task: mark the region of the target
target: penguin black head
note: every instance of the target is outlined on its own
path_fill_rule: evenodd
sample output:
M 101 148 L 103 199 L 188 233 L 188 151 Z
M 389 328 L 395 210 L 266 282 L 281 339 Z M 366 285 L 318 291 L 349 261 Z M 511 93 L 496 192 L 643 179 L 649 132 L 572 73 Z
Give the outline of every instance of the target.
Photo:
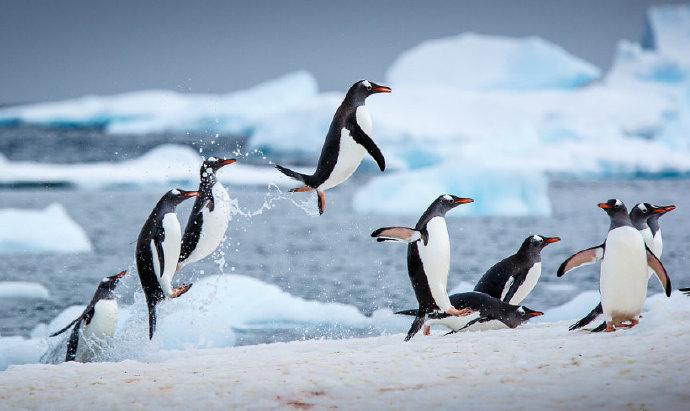
M 235 163 L 237 159 L 228 159 L 222 158 L 210 157 L 204 160 L 200 168 L 200 175 L 202 179 L 206 178 L 216 172 L 221 168 L 227 165 Z
M 162 199 L 166 202 L 176 206 L 185 200 L 192 197 L 196 197 L 199 193 L 196 191 L 189 191 L 178 189 L 172 189 L 165 194 Z
M 521 246 L 520 250 L 529 250 L 539 252 L 545 247 L 550 244 L 561 241 L 559 237 L 548 237 L 540 235 L 531 235 L 524 240 Z
M 527 321 L 532 318 L 540 316 L 544 314 L 543 312 L 533 310 L 528 308 L 524 306 L 519 306 L 516 311 L 517 317 L 523 322 Z
M 633 224 L 638 230 L 640 230 L 650 227 L 654 233 L 658 228 L 658 218 L 666 213 L 675 209 L 675 205 L 660 206 L 647 203 L 638 203 L 630 210 L 630 217 Z M 653 228 L 650 226 L 656 226 Z
M 110 295 L 112 291 L 116 288 L 121 278 L 127 274 L 126 270 L 118 273 L 112 276 L 104 277 L 99 284 L 97 291 L 97 295 L 101 298 L 105 298 L 106 296 Z
M 360 80 L 352 85 L 348 91 L 347 96 L 355 101 L 359 102 L 363 102 L 366 98 L 373 94 L 382 93 L 391 93 L 391 88 L 374 83 L 367 80 Z
M 429 207 L 434 209 L 438 215 L 443 215 L 452 209 L 462 204 L 467 204 L 475 201 L 471 198 L 464 198 L 458 197 L 454 195 L 448 194 L 439 196 Z
M 628 213 L 627 209 L 625 205 L 621 200 L 617 199 L 609 199 L 607 202 L 598 204 L 598 207 L 602 209 L 610 216 L 621 214 L 626 214 Z

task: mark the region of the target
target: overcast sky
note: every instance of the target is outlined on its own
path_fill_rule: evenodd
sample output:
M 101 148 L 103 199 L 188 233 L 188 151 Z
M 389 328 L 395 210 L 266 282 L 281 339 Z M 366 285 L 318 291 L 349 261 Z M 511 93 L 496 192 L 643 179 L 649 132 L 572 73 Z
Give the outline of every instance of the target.
M 242 88 L 293 70 L 307 69 L 317 77 L 321 89 L 342 90 L 356 79 L 367 78 L 383 81 L 386 70 L 398 54 L 424 40 L 471 31 L 480 33 L 515 36 L 539 35 L 604 68 L 609 67 L 618 39 L 638 40 L 643 32 L 645 11 L 650 4 L 675 2 L 646 0 L 528 1 L 523 0 L 483 1 L 267 1 L 113 0 L 109 1 L 89 0 L 3 0 L 0 12 L 0 103 L 64 99 L 91 93 L 102 94 L 150 88 L 200 92 L 225 92 Z

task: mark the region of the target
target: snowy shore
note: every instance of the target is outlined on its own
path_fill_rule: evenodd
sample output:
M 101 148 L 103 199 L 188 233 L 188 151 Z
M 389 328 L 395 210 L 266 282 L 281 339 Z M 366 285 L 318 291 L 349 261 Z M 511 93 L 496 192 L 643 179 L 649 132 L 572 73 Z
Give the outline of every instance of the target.
M 187 409 L 281 408 L 304 409 L 342 408 L 347 409 L 502 409 L 523 410 L 553 409 L 586 410 L 596 408 L 612 410 L 686 409 L 690 399 L 690 298 L 676 292 L 671 299 L 651 296 L 641 324 L 635 329 L 608 334 L 567 331 L 568 322 L 530 324 L 519 329 L 470 332 L 446 336 L 438 333 L 430 337 L 419 336 L 408 343 L 402 343 L 402 335 L 329 341 L 305 341 L 264 345 L 176 352 L 169 359 L 155 363 L 128 361 L 110 363 L 13 366 L 0 374 L 0 408 L 104 409 Z

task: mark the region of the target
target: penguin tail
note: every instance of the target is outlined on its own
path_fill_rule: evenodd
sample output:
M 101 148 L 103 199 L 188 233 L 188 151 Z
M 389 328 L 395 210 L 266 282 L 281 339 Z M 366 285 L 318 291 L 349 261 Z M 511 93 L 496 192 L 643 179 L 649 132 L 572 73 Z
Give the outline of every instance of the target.
M 602 306 L 600 302 L 591 312 L 581 319 L 574 324 L 569 327 L 569 332 L 583 327 L 587 325 L 597 318 L 597 317 L 603 313 Z
M 311 181 L 312 183 L 312 176 L 296 172 L 280 165 L 274 166 L 282 173 L 287 176 L 294 179 L 302 182 L 306 185 L 310 187 L 312 186 Z
M 399 315 L 418 316 L 419 309 L 407 309 L 409 310 L 404 310 L 396 312 L 394 313 Z
M 149 323 L 149 339 L 151 340 L 156 329 L 156 302 L 152 300 L 147 300 Z
M 415 318 L 404 340 L 405 341 L 409 341 L 422 327 L 425 321 L 425 315 L 423 314 L 419 315 L 419 313 Z

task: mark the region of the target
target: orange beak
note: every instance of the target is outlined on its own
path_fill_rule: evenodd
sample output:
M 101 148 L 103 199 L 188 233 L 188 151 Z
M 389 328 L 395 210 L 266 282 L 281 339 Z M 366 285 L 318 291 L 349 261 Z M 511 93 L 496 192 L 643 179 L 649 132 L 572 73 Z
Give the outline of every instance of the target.
M 195 197 L 199 195 L 198 191 L 186 191 L 182 193 L 182 197 L 187 198 Z
M 222 166 L 234 164 L 236 161 L 236 159 L 228 159 L 221 161 Z
M 548 237 L 544 239 L 545 244 L 546 243 L 552 243 L 559 242 L 561 239 L 558 237 Z
M 474 202 L 475 201 L 471 198 L 459 198 L 452 201 L 456 204 L 466 204 Z
M 385 86 L 378 86 L 372 88 L 372 91 L 378 93 L 389 93 L 393 90 L 389 87 Z
M 535 311 L 533 312 L 531 312 L 530 315 L 532 317 L 536 317 L 544 315 L 544 313 L 543 312 Z
M 599 208 L 604 209 L 609 209 L 612 207 L 609 204 L 605 203 L 599 203 L 598 206 Z
M 114 276 L 115 279 L 119 279 L 123 277 L 127 274 L 127 271 L 125 270 L 120 272 Z
M 676 209 L 676 206 L 674 205 L 670 205 L 666 206 L 661 206 L 653 210 L 654 213 L 663 214 L 667 212 L 672 211 Z

